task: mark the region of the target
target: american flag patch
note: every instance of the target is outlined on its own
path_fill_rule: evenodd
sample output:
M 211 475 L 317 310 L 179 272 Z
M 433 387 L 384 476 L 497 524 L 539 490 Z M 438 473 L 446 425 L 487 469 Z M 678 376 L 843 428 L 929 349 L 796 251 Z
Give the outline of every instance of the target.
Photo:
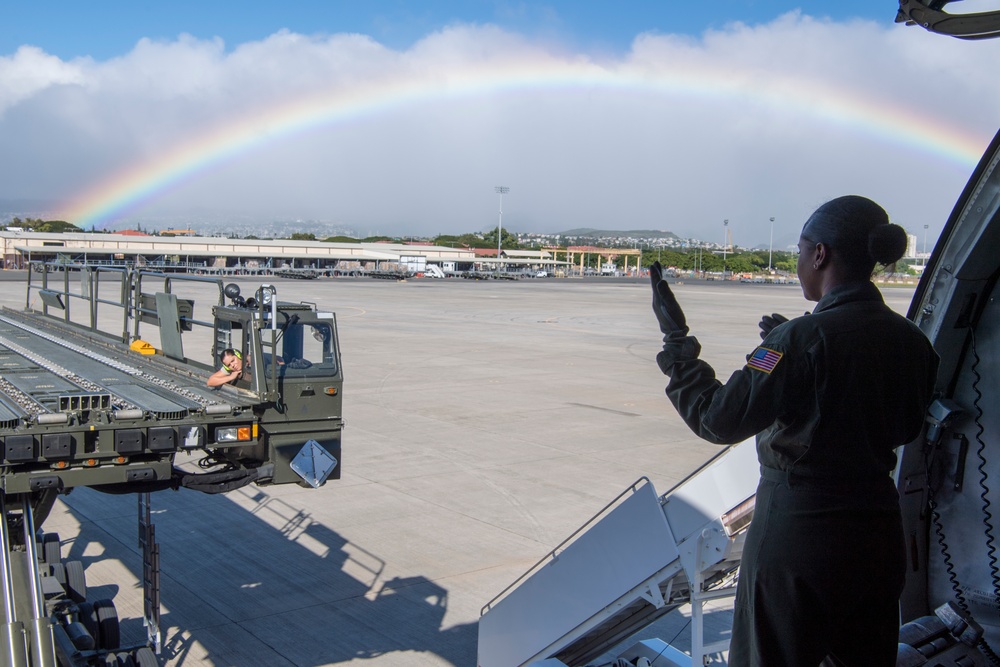
M 782 353 L 766 348 L 758 347 L 750 356 L 747 362 L 748 367 L 770 374 L 774 369 L 782 357 Z

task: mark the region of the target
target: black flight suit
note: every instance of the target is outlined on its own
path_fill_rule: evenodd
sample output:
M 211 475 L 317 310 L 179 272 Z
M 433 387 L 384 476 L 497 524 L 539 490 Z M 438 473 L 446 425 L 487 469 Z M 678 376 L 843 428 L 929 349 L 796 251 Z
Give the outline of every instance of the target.
M 933 391 L 938 359 L 925 335 L 911 322 L 887 308 L 876 286 L 867 282 L 836 287 L 819 301 L 813 313 L 777 326 L 724 386 L 716 378 L 712 367 L 696 358 L 700 346 L 691 337 L 669 336 L 658 363 L 671 378 L 665 392 L 685 421 L 701 438 L 720 444 L 736 444 L 755 434 L 762 477 L 757 492 L 755 513 L 744 544 L 729 662 L 732 667 L 813 667 L 831 653 L 846 665 L 894 665 L 898 638 L 898 600 L 904 581 L 905 552 L 897 493 L 890 475 L 896 463 L 894 449 L 917 438 Z

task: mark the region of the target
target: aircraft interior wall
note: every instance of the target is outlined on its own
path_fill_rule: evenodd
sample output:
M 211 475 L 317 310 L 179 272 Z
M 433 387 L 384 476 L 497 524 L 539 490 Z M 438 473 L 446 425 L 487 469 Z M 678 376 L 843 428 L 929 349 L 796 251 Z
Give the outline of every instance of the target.
M 950 600 L 962 604 L 984 628 L 987 640 L 994 650 L 1000 652 L 1000 503 L 1000 436 L 1000 413 L 995 408 L 1000 397 L 1000 305 L 995 284 L 971 336 L 957 378 L 953 399 L 962 409 L 945 432 L 938 447 L 931 473 L 933 496 L 938 521 L 931 522 L 928 551 L 928 594 L 932 609 Z

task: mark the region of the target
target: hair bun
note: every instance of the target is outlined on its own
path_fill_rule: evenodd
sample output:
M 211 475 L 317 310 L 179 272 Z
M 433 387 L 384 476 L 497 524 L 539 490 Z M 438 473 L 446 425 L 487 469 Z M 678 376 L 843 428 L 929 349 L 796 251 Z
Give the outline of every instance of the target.
M 908 241 L 906 232 L 901 226 L 891 223 L 874 226 L 869 233 L 868 245 L 871 258 L 883 265 L 893 264 L 904 256 Z

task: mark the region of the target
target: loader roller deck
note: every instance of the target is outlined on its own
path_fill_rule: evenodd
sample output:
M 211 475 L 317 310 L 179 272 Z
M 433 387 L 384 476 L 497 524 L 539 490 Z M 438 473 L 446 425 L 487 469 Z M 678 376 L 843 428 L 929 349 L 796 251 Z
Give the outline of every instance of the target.
M 14 428 L 29 416 L 68 410 L 107 409 L 122 410 L 139 409 L 161 419 L 180 419 L 214 404 L 226 405 L 236 409 L 252 407 L 254 400 L 249 397 L 243 400 L 239 391 L 215 391 L 204 386 L 204 378 L 188 372 L 172 372 L 161 363 L 155 367 L 141 355 L 127 350 L 123 345 L 78 332 L 51 322 L 36 322 L 29 316 L 5 308 L 0 314 L 0 428 Z
M 5 467 L 0 487 L 7 494 L 95 485 L 167 484 L 172 479 L 175 452 L 211 445 L 216 430 L 227 426 L 257 426 L 254 406 L 260 402 L 255 394 L 230 387 L 215 391 L 205 386 L 206 370 L 158 355 L 147 357 L 102 332 L 86 330 L 31 311 L 22 312 L 4 308 L 0 313 L 0 459 Z

